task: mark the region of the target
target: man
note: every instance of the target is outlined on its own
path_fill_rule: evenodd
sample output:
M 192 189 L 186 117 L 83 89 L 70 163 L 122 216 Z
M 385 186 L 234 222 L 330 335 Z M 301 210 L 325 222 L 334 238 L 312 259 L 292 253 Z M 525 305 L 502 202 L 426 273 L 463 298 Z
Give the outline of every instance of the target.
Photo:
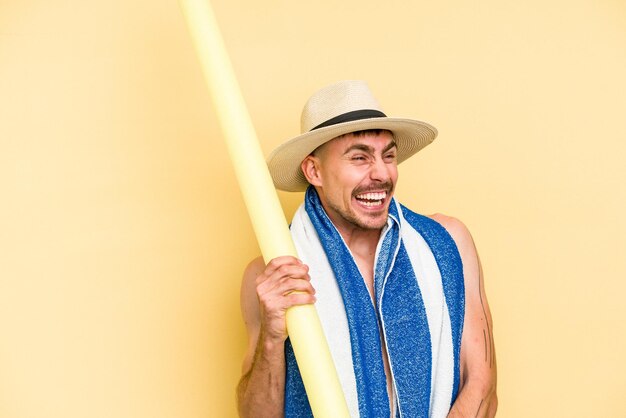
M 468 230 L 459 220 L 439 214 L 428 217 L 415 214 L 392 199 L 398 176 L 397 165 L 433 141 L 437 133 L 434 127 L 419 121 L 386 117 L 364 82 L 344 81 L 319 90 L 306 104 L 302 116 L 302 134 L 278 147 L 269 157 L 268 165 L 276 187 L 288 191 L 307 190 L 304 203 L 298 210 L 290 226 L 299 257 L 278 257 L 265 265 L 261 259 L 254 260 L 245 271 L 242 287 L 242 308 L 250 341 L 238 390 L 239 414 L 249 417 L 311 416 L 310 410 L 286 330 L 285 311 L 293 306 L 315 302 L 352 417 L 494 417 L 497 405 L 495 359 L 492 326 L 477 253 Z

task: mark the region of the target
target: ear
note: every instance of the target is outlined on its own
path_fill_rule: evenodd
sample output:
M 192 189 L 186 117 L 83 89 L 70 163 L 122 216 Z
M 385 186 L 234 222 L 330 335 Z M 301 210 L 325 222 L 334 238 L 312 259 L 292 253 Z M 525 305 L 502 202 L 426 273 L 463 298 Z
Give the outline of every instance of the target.
M 308 155 L 301 163 L 301 169 L 304 175 L 309 183 L 314 186 L 322 186 L 322 178 L 319 165 L 319 159 L 312 155 Z

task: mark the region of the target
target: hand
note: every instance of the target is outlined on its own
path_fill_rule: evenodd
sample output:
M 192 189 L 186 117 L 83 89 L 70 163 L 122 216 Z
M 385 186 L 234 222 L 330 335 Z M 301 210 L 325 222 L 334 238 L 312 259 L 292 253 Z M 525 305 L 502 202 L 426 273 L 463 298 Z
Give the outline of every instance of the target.
M 276 258 L 270 261 L 263 272 L 256 279 L 256 290 L 261 312 L 261 328 L 265 338 L 282 342 L 287 338 L 286 315 L 287 309 L 297 305 L 311 304 L 315 302 L 315 291 L 310 282 L 310 278 L 308 274 L 309 268 L 295 257 L 285 256 Z

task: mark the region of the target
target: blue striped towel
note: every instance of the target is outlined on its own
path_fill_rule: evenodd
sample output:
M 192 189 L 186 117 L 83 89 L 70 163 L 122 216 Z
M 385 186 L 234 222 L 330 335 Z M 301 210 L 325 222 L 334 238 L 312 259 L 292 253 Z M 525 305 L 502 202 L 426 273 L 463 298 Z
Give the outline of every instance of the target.
M 375 301 L 371 298 L 349 249 L 323 209 L 316 191 L 311 186 L 306 192 L 304 204 L 296 212 L 290 228 L 299 257 L 310 267 L 310 274 L 317 298 L 316 306 L 346 398 L 352 417 L 391 417 L 391 411 L 384 368 L 382 344 L 386 344 L 393 382 L 394 415 L 402 417 L 445 417 L 458 393 L 460 377 L 460 346 L 464 314 L 464 285 L 461 259 L 454 241 L 442 226 L 429 218 L 414 213 L 392 199 L 387 225 L 383 229 L 376 253 L 374 279 Z M 285 417 L 312 417 L 311 411 L 291 346 L 288 339 L 286 346 L 287 377 L 285 393 Z

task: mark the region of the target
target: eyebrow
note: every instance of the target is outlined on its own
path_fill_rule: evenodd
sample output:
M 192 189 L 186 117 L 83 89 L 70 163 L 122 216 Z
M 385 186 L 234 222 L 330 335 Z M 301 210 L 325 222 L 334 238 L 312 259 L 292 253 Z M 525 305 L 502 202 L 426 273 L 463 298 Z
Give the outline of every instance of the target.
M 374 148 L 370 146 L 365 145 L 365 144 L 358 143 L 352 145 L 345 150 L 344 155 L 354 150 L 357 150 L 366 152 L 370 154 L 374 154 Z M 385 147 L 382 151 L 383 154 L 395 147 L 397 147 L 397 144 L 392 139 Z
M 397 148 L 397 144 L 393 140 L 383 149 L 383 153 L 385 153 L 395 147 L 396 148 Z

